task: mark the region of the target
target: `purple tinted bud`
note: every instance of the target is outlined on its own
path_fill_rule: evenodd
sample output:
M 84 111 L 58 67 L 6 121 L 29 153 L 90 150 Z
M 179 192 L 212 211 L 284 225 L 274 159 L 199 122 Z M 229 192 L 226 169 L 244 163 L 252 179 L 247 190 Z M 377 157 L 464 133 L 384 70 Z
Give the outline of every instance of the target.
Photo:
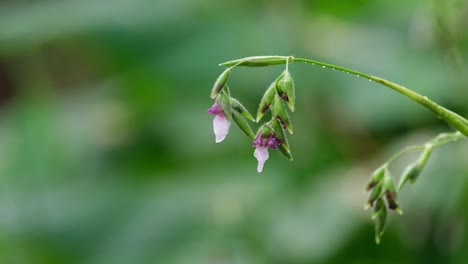
M 252 144 L 253 147 L 258 147 L 262 146 L 262 140 L 261 135 L 258 135 L 254 140 Z
M 272 135 L 267 139 L 266 145 L 271 148 L 273 149 L 277 149 L 280 144 L 278 139 Z
M 215 141 L 218 143 L 224 140 L 226 137 L 228 133 L 230 125 L 230 121 L 226 118 L 222 110 L 217 101 L 213 104 L 213 106 L 208 109 L 208 113 L 214 115 L 215 115 L 215 117 L 213 121 L 213 129 L 215 136 Z
M 221 108 L 218 103 L 219 102 L 215 102 L 213 106 L 208 109 L 208 114 L 217 115 L 223 115 L 222 109 Z
M 277 138 L 272 134 L 271 134 L 267 137 L 262 137 L 262 133 L 259 133 L 254 140 L 252 144 L 253 147 L 256 147 L 254 154 L 258 161 L 258 164 L 257 171 L 260 172 L 263 170 L 263 166 L 265 162 L 269 157 L 268 150 L 268 148 L 275 149 L 279 148 L 280 142 L 278 138 Z

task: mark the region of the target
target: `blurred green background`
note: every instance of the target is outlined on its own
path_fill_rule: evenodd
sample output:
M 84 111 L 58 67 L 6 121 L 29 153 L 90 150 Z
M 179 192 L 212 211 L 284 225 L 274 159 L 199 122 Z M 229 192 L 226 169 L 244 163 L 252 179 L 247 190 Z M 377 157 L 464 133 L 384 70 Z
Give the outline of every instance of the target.
M 224 143 L 215 145 L 211 117 L 206 112 L 213 102 L 208 98 L 212 84 L 222 69 L 216 65 L 223 61 L 254 55 L 290 55 L 326 61 L 382 77 L 407 86 L 466 116 L 468 112 L 468 0 L 371 1 L 281 0 L 264 1 L 168 0 L 2 0 L 0 4 L 0 263 L 292 263 L 468 263 L 468 145 L 466 141 L 444 145 L 436 150 L 423 174 L 414 186 L 403 190 L 400 199 L 405 215 L 391 214 L 388 228 L 381 245 L 375 246 L 370 212 L 362 210 L 366 195 L 361 192 L 369 174 L 395 152 L 406 145 L 421 143 L 441 132 L 452 130 L 425 109 L 393 91 L 363 79 L 309 65 L 297 64 L 289 66 L 296 83 L 297 107 L 292 119 L 296 131 L 289 141 L 295 159 L 292 163 L 273 151 L 263 173 L 257 174 L 251 143 L 235 125 Z M 236 69 L 230 77 L 231 92 L 254 113 L 264 90 L 283 71 L 283 65 L 264 68 Z M 408 153 L 391 168 L 396 177 L 416 156 Z

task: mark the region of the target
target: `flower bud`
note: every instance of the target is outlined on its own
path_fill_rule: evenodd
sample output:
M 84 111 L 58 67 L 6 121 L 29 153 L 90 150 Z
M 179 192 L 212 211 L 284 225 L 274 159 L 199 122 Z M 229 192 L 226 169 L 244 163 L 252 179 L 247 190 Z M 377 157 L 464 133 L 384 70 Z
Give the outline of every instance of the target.
M 381 238 L 383 236 L 385 229 L 387 214 L 387 210 L 385 205 L 383 199 L 379 199 L 376 204 L 375 206 L 375 210 L 374 214 L 376 215 L 374 225 L 375 223 L 375 240 L 376 244 L 380 244 Z
M 266 138 L 273 134 L 273 132 L 271 128 L 268 124 L 269 123 L 264 123 L 266 124 L 261 125 L 258 129 L 256 133 L 256 137 L 259 137 Z
M 231 97 L 230 99 L 231 103 L 231 106 L 234 111 L 236 111 L 243 116 L 248 119 L 252 121 L 253 122 L 255 122 L 255 120 L 245 107 L 236 99 Z
M 372 190 L 364 207 L 366 210 L 372 206 L 374 205 L 374 203 L 376 200 L 381 198 L 382 194 L 383 187 L 383 183 L 381 182 L 379 182 Z
M 275 83 L 277 82 L 273 82 L 266 91 L 263 96 L 260 102 L 257 114 L 256 122 L 260 121 L 264 114 L 270 110 L 270 107 L 274 100 L 276 92 Z
M 388 170 L 385 171 L 384 182 L 384 189 L 385 197 L 387 201 L 389 209 L 394 210 L 398 213 L 401 214 L 403 213 L 398 204 L 397 198 L 397 194 L 393 180 L 393 178 Z
M 431 144 L 429 146 L 425 148 L 416 162 L 412 164 L 407 166 L 399 180 L 398 189 L 399 190 L 403 187 L 405 183 L 409 181 L 412 185 L 415 182 L 420 173 L 421 173 L 429 158 L 433 148 Z
M 221 73 L 222 74 L 218 77 L 213 86 L 210 97 L 213 99 L 217 97 L 217 96 L 225 86 L 228 80 L 232 67 L 229 67 Z
M 291 75 L 288 70 L 285 70 L 280 78 L 277 83 L 277 88 L 279 96 L 286 102 L 289 108 L 292 112 L 294 112 L 295 104 L 295 99 L 294 82 Z
M 263 170 L 264 165 L 266 161 L 269 157 L 268 149 L 277 149 L 281 143 L 272 130 L 270 124 L 266 123 L 260 127 L 251 145 L 256 148 L 254 152 L 254 157 L 258 160 L 257 171 L 260 172 Z
M 373 172 L 369 179 L 366 187 L 366 191 L 370 191 L 372 189 L 382 180 L 385 173 L 386 167 L 387 166 L 381 166 Z
M 293 59 L 293 57 L 281 56 L 254 56 L 252 57 L 248 57 L 241 59 L 225 62 L 220 64 L 220 66 L 239 66 L 256 67 L 267 66 L 271 65 L 284 64 Z
M 287 112 L 282 99 L 280 98 L 278 94 L 277 93 L 271 107 L 273 116 L 278 120 L 283 127 L 284 128 L 291 134 L 293 134 L 293 130 L 290 119 L 289 115 Z
M 250 126 L 242 114 L 237 111 L 233 111 L 233 113 L 232 117 L 237 125 L 246 135 L 252 139 L 254 139 L 255 136 Z
M 232 112 L 230 96 L 228 95 L 228 91 L 222 91 L 221 94 L 220 92 L 216 98 L 216 99 L 226 118 L 227 119 L 230 121 L 232 117 Z
M 383 198 L 379 198 L 376 202 L 376 203 L 374 207 L 374 211 L 371 216 L 371 219 L 374 220 L 375 220 L 380 213 L 382 213 L 383 210 L 386 210 L 386 206 L 384 201 Z
M 273 119 L 272 122 L 272 126 L 273 132 L 275 136 L 280 142 L 280 144 L 278 148 L 282 154 L 290 160 L 291 160 L 292 162 L 293 158 L 291 154 L 288 141 L 285 135 L 284 129 L 277 119 Z

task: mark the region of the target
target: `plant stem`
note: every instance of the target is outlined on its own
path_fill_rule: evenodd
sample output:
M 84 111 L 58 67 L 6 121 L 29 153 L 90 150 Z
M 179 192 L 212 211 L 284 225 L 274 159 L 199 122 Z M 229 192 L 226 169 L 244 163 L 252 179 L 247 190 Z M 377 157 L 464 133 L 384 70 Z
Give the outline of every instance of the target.
M 452 141 L 456 141 L 459 139 L 465 137 L 460 133 L 462 132 L 456 131 L 458 132 L 448 133 L 444 133 L 440 134 L 427 142 L 428 143 L 410 146 L 400 151 L 392 156 L 386 163 L 387 165 L 389 164 L 395 159 L 401 155 L 408 152 L 419 151 L 424 149 L 429 146 L 430 147 L 436 147 L 447 143 Z
M 258 56 L 256 57 L 249 57 L 238 60 L 230 61 L 220 64 L 222 66 L 248 66 L 253 67 L 260 66 L 266 66 L 278 64 L 284 64 L 296 62 L 301 62 L 321 66 L 324 68 L 329 68 L 358 76 L 376 82 L 392 89 L 404 95 L 410 99 L 422 105 L 434 113 L 438 117 L 459 131 L 468 138 L 468 120 L 456 113 L 434 102 L 427 97 L 413 91 L 405 87 L 381 78 L 379 77 L 369 75 L 350 69 L 314 60 L 301 58 L 297 58 L 290 56 Z
M 405 87 L 381 78 L 379 77 L 368 75 L 360 72 L 337 66 L 313 60 L 306 59 L 300 58 L 290 58 L 289 61 L 292 62 L 302 62 L 306 63 L 319 65 L 324 67 L 342 71 L 352 74 L 374 81 L 392 89 L 406 96 L 412 100 L 422 105 L 433 112 L 440 118 L 455 128 L 468 137 L 468 121 L 461 116 L 445 108 L 434 102 L 427 97 L 413 91 Z

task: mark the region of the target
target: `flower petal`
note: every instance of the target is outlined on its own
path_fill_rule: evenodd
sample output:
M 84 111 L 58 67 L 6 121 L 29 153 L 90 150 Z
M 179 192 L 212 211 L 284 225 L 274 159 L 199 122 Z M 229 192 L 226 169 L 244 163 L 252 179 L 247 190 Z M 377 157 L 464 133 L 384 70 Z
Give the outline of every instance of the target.
M 257 158 L 258 162 L 257 171 L 260 172 L 264 169 L 263 168 L 265 162 L 269 157 L 268 147 L 262 147 L 260 146 L 259 148 L 258 146 L 254 152 L 254 157 Z
M 222 114 L 222 111 L 217 101 L 216 100 L 212 107 L 211 106 L 208 110 L 208 114 L 217 115 Z
M 226 119 L 226 117 L 224 115 L 220 114 L 218 115 L 216 115 L 213 121 L 213 128 L 215 135 L 216 139 L 216 143 L 218 143 L 224 140 L 228 133 L 230 125 L 230 121 Z

